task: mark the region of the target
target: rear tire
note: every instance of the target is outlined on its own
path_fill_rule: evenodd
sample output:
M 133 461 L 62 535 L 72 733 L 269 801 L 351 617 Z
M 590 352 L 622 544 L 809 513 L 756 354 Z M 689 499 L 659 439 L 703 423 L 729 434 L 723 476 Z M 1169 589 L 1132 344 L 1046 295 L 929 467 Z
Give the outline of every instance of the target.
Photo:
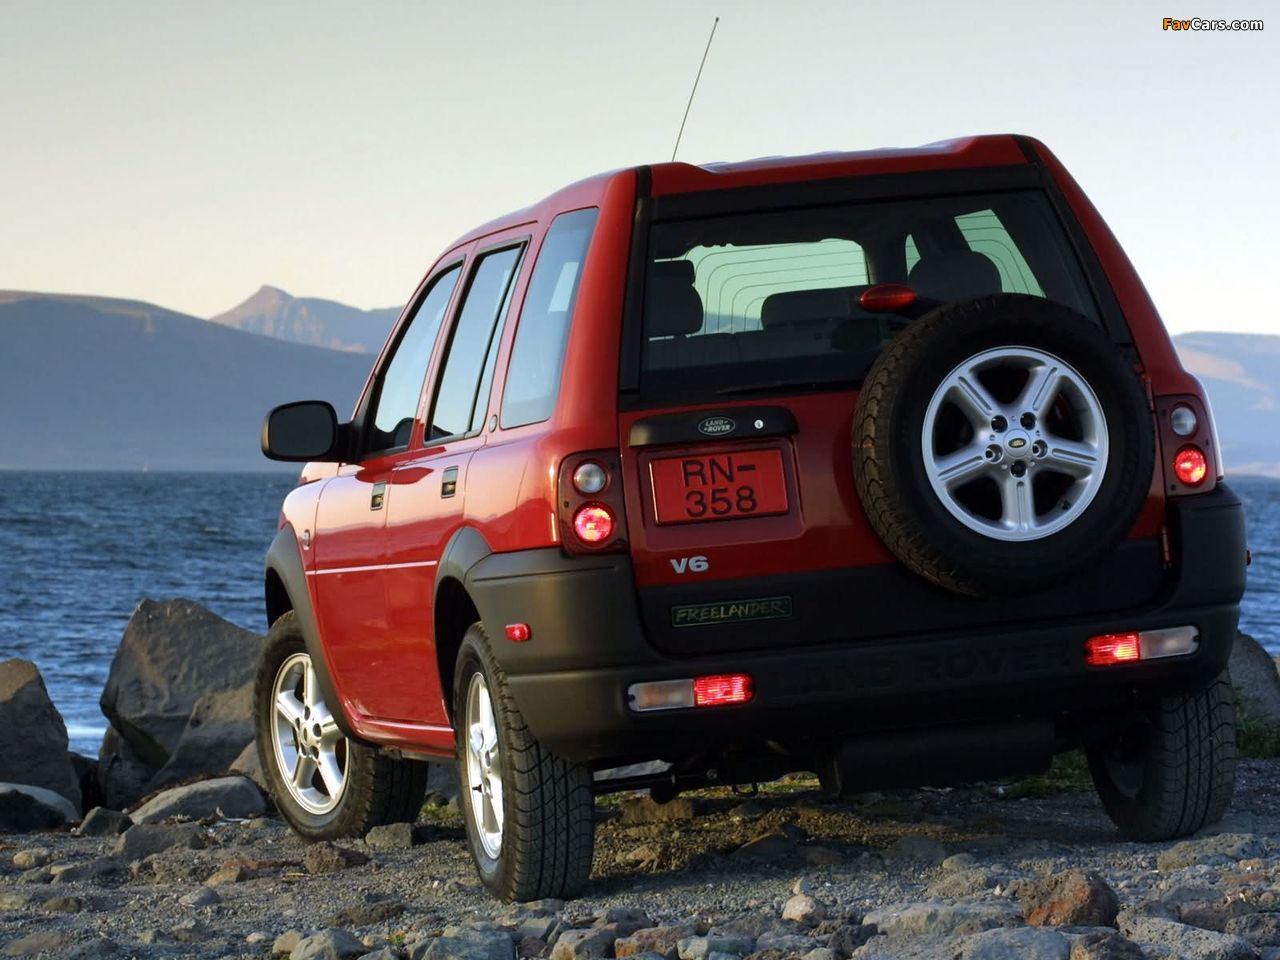
M 496 898 L 511 901 L 572 897 L 584 889 L 590 877 L 594 839 L 594 797 L 592 775 L 588 766 L 556 757 L 535 740 L 510 693 L 505 674 L 494 657 L 482 626 L 474 623 L 467 631 L 458 654 L 454 695 L 460 803 L 468 841 L 481 881 Z
M 395 822 L 414 822 L 422 809 L 428 766 L 415 761 L 394 759 L 373 748 L 343 736 L 336 726 L 331 707 L 324 702 L 294 611 L 286 612 L 269 630 L 258 667 L 254 694 L 256 743 L 273 803 L 297 833 L 311 840 L 363 837 L 372 827 Z M 314 748 L 333 764 L 328 779 L 317 770 L 300 787 L 292 779 L 309 741 L 301 741 L 286 720 L 282 723 L 281 700 L 285 709 L 293 710 L 293 699 L 309 721 L 319 720 L 314 729 L 321 730 Z
M 1234 789 L 1236 720 L 1232 686 L 1225 673 L 1200 693 L 1165 698 L 1146 710 L 1138 722 L 1110 741 L 1087 748 L 1090 771 L 1105 810 L 1126 838 L 1141 841 L 1162 841 L 1185 836 L 1221 819 L 1230 803 Z

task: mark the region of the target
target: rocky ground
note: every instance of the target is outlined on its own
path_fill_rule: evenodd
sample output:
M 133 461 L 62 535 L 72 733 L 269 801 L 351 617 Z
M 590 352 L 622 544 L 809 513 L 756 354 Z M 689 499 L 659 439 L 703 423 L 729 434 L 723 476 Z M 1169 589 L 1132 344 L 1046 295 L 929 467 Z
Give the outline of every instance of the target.
M 363 841 L 304 845 L 276 818 L 184 820 L 178 806 L 134 815 L 147 820 L 118 835 L 120 817 L 95 814 L 75 836 L 69 829 L 0 836 L 0 953 L 7 956 L 92 957 L 392 957 L 506 960 L 514 955 L 569 960 L 650 953 L 683 960 L 901 958 L 1280 958 L 1280 760 L 1241 762 L 1235 803 L 1226 821 L 1196 840 L 1150 845 L 1120 842 L 1090 791 L 1043 791 L 1044 783 L 871 794 L 848 801 L 827 801 L 802 781 L 746 799 L 721 790 L 660 806 L 635 798 L 598 805 L 597 850 L 592 887 L 581 899 L 516 906 L 492 902 L 476 880 L 456 812 L 429 806 L 418 824 L 380 828 Z

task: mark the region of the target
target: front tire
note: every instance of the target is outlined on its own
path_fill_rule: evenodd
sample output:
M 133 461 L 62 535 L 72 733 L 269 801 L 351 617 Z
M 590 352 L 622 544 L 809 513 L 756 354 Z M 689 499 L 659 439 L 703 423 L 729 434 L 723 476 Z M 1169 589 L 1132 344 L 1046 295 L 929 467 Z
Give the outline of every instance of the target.
M 1087 748 L 1090 771 L 1104 808 L 1126 838 L 1141 841 L 1162 841 L 1185 836 L 1221 819 L 1230 803 L 1234 788 L 1236 720 L 1232 686 L 1225 673 L 1207 688 L 1195 694 L 1165 698 L 1148 708 L 1137 721 L 1109 741 Z
M 568 898 L 585 888 L 590 874 L 594 837 L 594 797 L 591 771 L 585 764 L 569 762 L 553 755 L 533 737 L 510 693 L 504 672 L 496 662 L 481 624 L 469 627 L 458 654 L 454 693 L 460 801 L 468 841 L 481 881 L 494 896 L 505 901 L 526 901 L 549 897 Z
M 292 827 L 305 838 L 321 840 L 364 836 L 373 826 L 417 819 L 425 794 L 427 765 L 393 758 L 343 735 L 330 706 L 326 703 L 294 612 L 290 610 L 275 622 L 268 633 L 256 675 L 254 699 L 257 749 L 273 802 Z

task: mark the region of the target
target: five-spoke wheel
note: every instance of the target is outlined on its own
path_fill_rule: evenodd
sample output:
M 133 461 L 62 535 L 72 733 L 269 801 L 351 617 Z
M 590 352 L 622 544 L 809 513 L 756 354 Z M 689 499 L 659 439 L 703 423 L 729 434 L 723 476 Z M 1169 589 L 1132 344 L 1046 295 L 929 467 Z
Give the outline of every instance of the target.
M 272 727 L 272 747 L 278 764 L 285 775 L 285 784 L 291 796 L 305 809 L 316 814 L 326 814 L 337 805 L 343 794 L 347 780 L 348 744 L 322 697 L 316 672 L 309 655 L 304 652 L 293 654 L 284 661 L 277 672 L 273 693 L 275 715 Z

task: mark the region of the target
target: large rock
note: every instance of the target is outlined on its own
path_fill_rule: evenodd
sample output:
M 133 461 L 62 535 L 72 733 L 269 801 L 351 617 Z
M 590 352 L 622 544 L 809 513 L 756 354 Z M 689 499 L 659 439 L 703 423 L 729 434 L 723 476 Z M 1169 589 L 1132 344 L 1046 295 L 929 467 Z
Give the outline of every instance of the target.
M 1036 926 L 1061 926 L 1068 925 L 1101 927 L 1114 925 L 1119 906 L 1118 896 L 1102 877 L 1091 871 L 1074 869 L 1025 884 L 1020 898 L 1027 923 Z
M 223 772 L 253 737 L 251 690 L 262 637 L 235 626 L 190 600 L 155 601 L 143 600 L 133 614 L 114 657 L 101 701 L 102 710 L 121 739 L 131 748 L 133 760 L 155 771 L 148 785 L 152 789 L 196 774 Z M 106 802 L 114 806 L 120 801 L 107 791 Z
M 80 811 L 81 791 L 68 751 L 68 739 L 65 724 L 49 697 L 43 680 L 34 662 L 10 658 L 0 663 L 0 757 L 0 778 L 53 790 L 67 798 Z
M 253 745 L 253 686 L 251 682 L 234 689 L 203 694 L 196 702 L 186 725 L 170 758 L 149 784 L 154 788 L 181 781 L 199 774 L 227 770 L 247 747 Z
M 1244 707 L 1250 716 L 1275 724 L 1280 724 L 1280 673 L 1277 669 L 1277 664 L 1252 636 L 1242 633 L 1237 636 L 1229 661 L 1229 671 L 1232 682 L 1239 692 Z
M 0 833 L 11 832 L 17 833 L 55 827 L 78 818 L 79 812 L 62 794 L 38 786 L 0 782 Z
M 165 790 L 149 799 L 130 814 L 134 823 L 158 822 L 174 816 L 196 819 L 217 816 L 229 819 L 242 819 L 260 815 L 267 809 L 262 794 L 256 785 L 244 777 L 233 776 L 202 781 Z
M 1256 960 L 1257 953 L 1249 942 L 1240 937 L 1211 931 L 1159 918 L 1145 916 L 1124 910 L 1118 917 L 1120 932 L 1128 938 L 1141 944 L 1167 948 L 1181 960 Z
M 108 727 L 99 751 L 98 768 L 98 779 L 102 805 L 115 809 L 123 809 L 148 792 L 148 785 L 159 769 L 144 760 L 129 742 L 114 727 Z

